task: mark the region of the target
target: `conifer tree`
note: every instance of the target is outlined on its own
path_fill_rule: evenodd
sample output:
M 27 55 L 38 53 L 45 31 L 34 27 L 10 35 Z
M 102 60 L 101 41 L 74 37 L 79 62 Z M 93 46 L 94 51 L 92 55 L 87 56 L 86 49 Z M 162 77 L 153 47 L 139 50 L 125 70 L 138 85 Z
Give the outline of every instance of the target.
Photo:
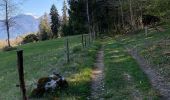
M 69 11 L 68 9 L 69 17 L 69 27 L 72 27 L 72 33 L 73 31 L 72 35 L 81 34 L 83 33 L 86 34 L 88 33 L 88 25 L 87 18 L 87 14 L 86 9 L 87 11 L 86 1 L 84 0 L 68 0 L 69 6 Z
M 51 16 L 51 30 L 53 35 L 51 36 L 54 38 L 58 37 L 58 30 L 60 25 L 59 20 L 59 16 L 56 6 L 53 4 L 51 8 L 50 14 Z

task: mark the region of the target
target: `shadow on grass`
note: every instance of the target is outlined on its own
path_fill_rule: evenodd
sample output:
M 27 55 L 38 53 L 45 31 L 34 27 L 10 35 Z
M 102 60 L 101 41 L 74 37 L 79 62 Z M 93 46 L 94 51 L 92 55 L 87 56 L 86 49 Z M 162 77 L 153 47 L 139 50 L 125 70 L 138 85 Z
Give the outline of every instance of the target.
M 108 42 L 108 45 L 106 42 L 105 51 L 105 83 L 106 91 L 104 96 L 106 99 L 119 100 L 125 99 L 128 100 L 132 100 L 134 96 L 133 94 L 138 90 L 139 92 L 139 96 L 137 97 L 142 97 L 142 99 L 147 99 L 151 98 L 154 99 L 158 99 L 158 95 L 157 93 L 152 87 L 147 77 L 144 73 L 140 68 L 136 61 L 129 55 L 123 47 L 121 43 L 120 43 L 116 41 L 112 40 Z M 129 79 L 126 78 L 125 75 L 129 75 Z M 110 43 L 111 41 L 112 43 L 112 44 Z

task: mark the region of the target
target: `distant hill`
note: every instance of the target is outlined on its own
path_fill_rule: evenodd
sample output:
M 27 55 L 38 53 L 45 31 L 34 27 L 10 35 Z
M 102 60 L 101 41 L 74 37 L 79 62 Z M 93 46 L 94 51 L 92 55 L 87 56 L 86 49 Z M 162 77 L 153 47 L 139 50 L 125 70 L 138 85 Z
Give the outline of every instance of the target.
M 18 15 L 14 17 L 13 18 L 15 22 L 15 24 L 12 28 L 11 26 L 10 33 L 10 37 L 12 38 L 16 38 L 18 36 L 31 32 L 37 32 L 38 30 L 39 23 L 39 19 L 34 17 L 34 16 L 23 14 L 19 14 L 21 15 Z M 3 40 L 7 38 L 5 27 L 3 23 L 1 22 L 2 20 L 0 22 L 0 39 L 4 39 Z

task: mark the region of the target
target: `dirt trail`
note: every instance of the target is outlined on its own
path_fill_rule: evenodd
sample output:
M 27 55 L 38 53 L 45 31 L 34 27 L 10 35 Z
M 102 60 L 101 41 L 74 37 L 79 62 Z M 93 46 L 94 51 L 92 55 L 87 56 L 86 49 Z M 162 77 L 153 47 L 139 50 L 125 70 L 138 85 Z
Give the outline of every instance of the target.
M 159 91 L 162 98 L 160 99 L 163 100 L 170 100 L 170 83 L 169 85 L 167 81 L 166 83 L 166 80 L 155 70 L 153 68 L 145 59 L 138 54 L 137 50 L 132 50 L 128 48 L 127 49 L 130 55 L 132 55 L 133 58 L 136 59 L 140 66 L 142 70 L 143 70 L 150 80 L 151 83 L 153 87 Z
M 103 61 L 104 57 L 104 53 L 103 48 L 101 49 L 100 50 L 97 55 L 95 66 L 94 70 L 93 68 L 92 77 L 92 83 L 91 87 L 92 89 L 91 96 L 91 100 L 105 100 L 102 98 L 102 94 L 104 90 L 104 81 L 103 83 L 104 77 L 104 71 L 103 73 L 104 67 L 104 63 Z

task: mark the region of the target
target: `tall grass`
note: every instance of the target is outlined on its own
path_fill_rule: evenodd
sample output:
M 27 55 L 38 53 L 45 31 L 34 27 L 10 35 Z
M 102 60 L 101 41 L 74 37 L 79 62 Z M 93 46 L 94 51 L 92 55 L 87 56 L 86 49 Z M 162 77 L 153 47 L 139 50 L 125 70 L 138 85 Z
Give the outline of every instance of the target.
M 22 38 L 19 37 L 15 39 L 10 39 L 10 42 L 12 46 L 16 46 L 21 43 L 22 39 Z M 0 40 L 0 49 L 6 46 L 7 46 L 7 41 L 5 40 Z

